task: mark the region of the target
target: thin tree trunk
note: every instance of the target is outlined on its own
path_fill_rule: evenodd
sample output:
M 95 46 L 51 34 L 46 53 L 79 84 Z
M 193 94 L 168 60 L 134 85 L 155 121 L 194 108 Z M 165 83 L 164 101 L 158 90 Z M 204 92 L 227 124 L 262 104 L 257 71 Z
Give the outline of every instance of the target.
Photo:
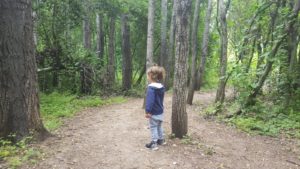
M 256 102 L 254 100 L 262 87 L 267 77 L 272 69 L 272 66 L 274 61 L 271 60 L 271 58 L 274 58 L 277 53 L 278 50 L 283 40 L 283 37 L 281 40 L 276 43 L 272 49 L 272 50 L 269 56 L 268 55 L 269 59 L 267 59 L 267 62 L 264 71 L 262 75 L 258 80 L 256 87 L 249 93 L 251 93 L 248 98 L 245 105 L 247 106 L 252 105 Z
M 188 34 L 189 14 L 191 6 L 191 0 L 175 0 L 175 3 L 177 3 L 176 22 L 176 41 L 175 58 L 176 56 L 175 62 L 174 85 L 173 95 L 172 100 L 172 133 L 174 133 L 176 137 L 181 138 L 186 135 L 188 130 L 187 125 L 186 99 L 186 95 L 187 73 L 187 62 L 189 43 Z
M 140 85 L 144 75 L 146 71 L 146 65 L 144 65 L 142 70 L 141 71 L 139 76 L 135 84 L 136 85 Z
M 288 62 L 289 66 L 288 67 L 287 80 L 288 78 L 287 87 L 288 91 L 286 99 L 286 107 L 288 107 L 290 103 L 290 100 L 294 98 L 293 97 L 297 84 L 296 82 L 297 76 L 297 69 L 296 71 L 297 63 L 297 56 L 298 38 L 297 40 L 298 34 L 298 23 L 296 22 L 290 26 L 289 27 L 287 33 L 288 31 L 287 40 L 287 46 Z
M 87 16 L 85 16 L 83 22 L 83 27 L 84 33 L 83 40 L 84 44 L 84 48 L 89 49 L 91 49 L 91 31 L 89 17 Z
M 1 46 L 0 51 L 0 126 L 0 137 L 5 137 L 11 134 L 16 134 L 15 140 L 19 140 L 24 137 L 30 134 L 30 131 L 34 131 L 37 136 L 46 136 L 48 133 L 44 127 L 40 116 L 38 90 L 37 79 L 37 67 L 35 57 L 35 50 L 33 36 L 32 7 L 31 1 L 16 0 L 0 1 L 0 14 L 2 21 L 0 25 L 0 42 Z
M 147 39 L 147 47 L 146 64 L 146 69 L 148 70 L 153 64 L 153 42 L 154 24 L 154 18 L 155 4 L 155 0 L 149 0 L 148 15 L 148 22 Z
M 92 89 L 93 79 L 92 70 L 89 64 L 90 63 L 81 62 L 80 66 L 81 70 L 80 71 L 80 75 L 81 85 L 80 92 L 84 94 L 90 94 L 92 93 Z M 91 33 L 90 20 L 88 15 L 87 14 L 84 18 L 83 23 L 83 38 L 84 48 L 87 50 L 91 50 Z
M 165 69 L 166 69 L 166 73 L 165 84 L 166 89 L 168 90 L 172 84 L 171 79 L 171 72 L 173 72 L 174 59 L 174 42 L 176 26 L 176 8 L 177 8 L 175 0 L 173 2 L 173 6 L 171 19 L 169 35 L 169 42 L 168 53 L 168 57 Z
M 161 18 L 162 16 L 161 23 L 161 46 L 160 65 L 164 67 L 166 67 L 167 62 L 166 61 L 168 58 L 167 37 L 167 13 L 168 11 L 167 6 L 168 0 L 161 0 Z
M 191 105 L 192 105 L 194 93 L 195 80 L 196 72 L 196 62 L 198 42 L 197 40 L 198 34 L 199 17 L 200 5 L 201 0 L 196 0 L 195 8 L 194 12 L 192 30 L 192 53 L 191 70 L 191 75 L 189 87 L 187 98 L 187 103 Z
M 219 0 L 219 15 L 220 29 L 221 43 L 220 62 L 219 82 L 216 98 L 215 102 L 218 102 L 223 103 L 224 101 L 225 96 L 226 78 L 225 79 L 227 68 L 227 50 L 228 42 L 227 25 L 226 16 L 228 8 L 228 4 L 227 3 L 227 8 L 225 4 L 224 5 L 224 0 Z M 227 2 L 230 3 L 230 1 Z
M 128 16 L 125 14 L 123 14 L 121 19 L 122 29 L 122 86 L 123 90 L 128 90 L 131 88 L 132 80 L 132 63 L 131 54 L 130 35 L 130 28 L 128 23 Z
M 246 66 L 245 72 L 248 73 L 249 73 L 250 67 L 251 69 L 251 64 L 253 59 L 256 47 L 257 37 L 256 37 L 253 42 L 252 46 L 252 50 L 250 56 L 250 58 L 247 65 Z
M 102 67 L 104 63 L 104 39 L 103 22 L 103 16 L 101 14 L 97 14 L 96 18 L 97 28 L 97 51 L 100 62 L 100 66 Z
M 108 63 L 108 73 L 107 77 L 108 81 L 108 85 L 113 85 L 115 81 L 115 18 L 113 17 L 110 18 L 109 35 L 109 44 L 108 48 L 109 52 Z
M 269 55 L 268 56 L 266 65 L 263 73 L 259 79 L 258 80 L 256 86 L 250 93 L 250 94 L 246 100 L 246 101 L 242 106 L 236 113 L 237 114 L 241 114 L 242 112 L 242 108 L 255 104 L 255 99 L 262 87 L 267 77 L 271 71 L 272 70 L 272 66 L 274 62 L 274 59 L 273 59 L 276 55 L 282 43 L 286 38 L 288 35 L 287 33 L 283 35 L 280 40 L 277 41 L 274 45 Z M 286 26 L 286 30 L 290 30 L 291 27 L 293 27 L 296 21 L 300 8 L 300 0 L 298 0 L 294 5 L 294 7 L 291 15 L 290 15 L 288 24 Z M 284 31 L 287 32 L 289 31 Z
M 203 35 L 201 51 L 201 55 L 200 66 L 197 72 L 196 82 L 195 86 L 195 90 L 200 90 L 200 88 L 203 82 L 202 82 L 203 80 L 205 68 L 207 55 L 208 55 L 208 47 L 210 32 L 210 26 L 212 11 L 212 0 L 208 0 L 208 5 L 206 13 L 205 24 L 205 29 Z

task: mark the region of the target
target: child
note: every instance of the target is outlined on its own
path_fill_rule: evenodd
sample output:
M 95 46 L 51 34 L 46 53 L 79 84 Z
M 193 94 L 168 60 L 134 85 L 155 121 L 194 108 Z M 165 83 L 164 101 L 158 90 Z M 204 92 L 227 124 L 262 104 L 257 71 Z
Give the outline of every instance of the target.
M 146 101 L 145 109 L 146 113 L 146 118 L 149 118 L 149 122 L 150 126 L 152 140 L 150 143 L 146 144 L 146 147 L 153 150 L 157 150 L 158 149 L 157 144 L 160 145 L 164 144 L 163 128 L 162 127 L 164 107 L 163 105 L 164 95 L 165 89 L 161 82 L 164 78 L 165 74 L 165 72 L 164 68 L 157 66 L 153 66 L 148 69 L 147 73 L 147 77 L 149 84 L 147 88 Z

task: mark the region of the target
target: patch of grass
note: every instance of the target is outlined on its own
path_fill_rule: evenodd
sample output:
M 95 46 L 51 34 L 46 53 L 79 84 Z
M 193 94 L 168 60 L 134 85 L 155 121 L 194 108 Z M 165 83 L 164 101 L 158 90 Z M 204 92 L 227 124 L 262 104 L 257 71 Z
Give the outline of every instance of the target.
M 75 95 L 67 94 L 63 94 L 55 92 L 54 93 L 48 94 L 41 94 L 40 98 L 41 102 L 41 112 L 44 124 L 46 128 L 50 131 L 52 131 L 58 128 L 62 125 L 62 118 L 68 117 L 72 117 L 77 112 L 87 107 L 94 107 L 115 103 L 122 103 L 126 101 L 127 100 L 123 97 L 115 97 L 107 99 L 102 99 L 99 97 L 95 96 L 91 96 L 79 97 Z
M 29 143 L 32 139 L 32 137 L 27 137 L 23 139 L 15 144 L 12 142 L 6 139 L 0 139 L 0 159 L 6 161 L 8 166 L 6 167 L 14 169 L 18 167 L 24 162 L 29 162 L 33 163 L 34 162 L 41 157 L 41 154 L 39 150 L 38 149 L 30 148 L 28 146 L 28 141 Z M 14 136 L 9 136 L 12 137 Z
M 187 135 L 183 136 L 183 138 L 181 139 L 181 143 L 184 144 L 189 144 L 189 145 L 193 144 L 193 141 L 191 136 Z

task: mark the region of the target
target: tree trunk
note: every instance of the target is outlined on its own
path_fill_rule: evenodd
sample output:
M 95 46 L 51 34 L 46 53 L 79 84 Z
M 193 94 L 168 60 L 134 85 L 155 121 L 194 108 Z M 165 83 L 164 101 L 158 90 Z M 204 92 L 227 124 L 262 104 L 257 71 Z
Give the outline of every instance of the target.
M 274 62 L 274 59 L 273 59 L 276 55 L 282 43 L 286 38 L 288 35 L 288 31 L 286 31 L 287 30 L 291 30 L 289 29 L 294 26 L 296 20 L 300 9 L 300 0 L 298 0 L 295 4 L 291 15 L 290 15 L 288 24 L 286 26 L 285 34 L 275 43 L 269 55 L 268 56 L 266 65 L 264 70 L 261 76 L 258 80 L 256 86 L 250 93 L 246 101 L 242 106 L 236 113 L 237 114 L 241 114 L 242 112 L 242 108 L 245 107 L 256 104 L 255 103 L 255 99 L 262 87 L 267 77 L 271 71 L 272 70 L 272 66 Z
M 187 123 L 186 100 L 186 95 L 187 73 L 187 68 L 188 46 L 189 42 L 188 35 L 188 28 L 189 14 L 191 7 L 191 0 L 175 0 L 175 3 L 177 3 L 176 22 L 176 37 L 175 41 L 176 46 L 175 53 L 175 64 L 174 81 L 174 85 L 172 101 L 172 133 L 174 133 L 176 137 L 181 138 L 188 133 Z
M 169 35 L 169 42 L 168 53 L 168 57 L 165 69 L 166 69 L 166 73 L 165 84 L 166 89 L 168 90 L 172 84 L 171 79 L 171 72 L 173 72 L 174 59 L 174 40 L 175 36 L 176 22 L 176 11 L 177 5 L 176 7 L 176 2 L 177 1 L 173 0 L 173 6 L 171 19 Z
M 166 60 L 168 59 L 167 44 L 167 12 L 168 12 L 167 5 L 167 1 L 169 0 L 161 0 L 161 32 L 161 48 L 160 53 L 161 51 L 160 60 L 160 65 L 164 67 L 166 67 Z
M 82 62 L 80 65 L 81 70 L 80 71 L 81 85 L 80 92 L 84 94 L 91 94 L 92 92 L 92 87 L 93 81 L 92 70 L 89 64 L 90 63 L 86 63 Z M 87 50 L 91 50 L 91 34 L 90 21 L 88 16 L 85 16 L 83 22 L 83 33 L 84 37 L 83 38 L 84 48 Z
M 104 39 L 103 22 L 103 16 L 101 14 L 97 14 L 96 18 L 97 28 L 97 51 L 100 62 L 100 63 L 101 68 L 104 64 Z
M 191 70 L 191 76 L 189 86 L 188 94 L 187 99 L 187 103 L 191 105 L 192 105 L 194 93 L 195 80 L 196 72 L 196 62 L 198 43 L 197 44 L 198 30 L 199 20 L 200 2 L 201 2 L 200 0 L 196 0 L 195 8 L 194 12 L 192 30 L 192 53 Z
M 225 94 L 226 80 L 225 75 L 226 77 L 227 63 L 227 50 L 228 42 L 227 25 L 226 16 L 228 8 L 227 9 L 228 6 L 224 4 L 224 0 L 220 0 L 218 1 L 219 5 L 219 15 L 220 29 L 221 43 L 220 62 L 219 82 L 218 88 L 215 101 L 216 102 L 224 103 Z M 229 0 L 228 4 L 230 2 Z
M 29 135 L 31 130 L 32 131 L 36 132 L 37 136 L 44 136 L 48 133 L 44 127 L 40 116 L 37 79 L 37 69 L 35 57 L 35 52 L 33 36 L 33 25 L 32 18 L 31 1 L 13 0 L 8 1 L 0 1 L 0 18 L 1 22 L 0 27 L 0 42 L 1 46 L 0 51 L 0 126 L 0 137 L 5 137 L 11 134 L 16 134 L 15 140 L 19 140 L 23 137 Z
M 155 0 L 149 0 L 148 15 L 148 21 L 147 38 L 147 47 L 146 64 L 146 70 L 148 70 L 153 64 L 153 42 L 154 24 L 154 16 L 155 4 Z
M 141 84 L 141 82 L 145 73 L 146 73 L 146 65 L 144 65 L 141 71 L 137 80 L 135 84 L 136 86 Z
M 200 90 L 201 85 L 202 86 L 205 69 L 207 54 L 208 56 L 208 47 L 210 31 L 210 26 L 212 10 L 212 0 L 208 0 L 208 5 L 206 13 L 205 22 L 205 29 L 203 35 L 201 51 L 201 55 L 200 66 L 197 72 L 196 84 L 195 85 L 195 90 Z
M 287 80 L 288 78 L 287 85 L 287 90 L 288 90 L 286 98 L 286 107 L 288 107 L 290 103 L 290 100 L 293 99 L 293 95 L 294 95 L 297 84 L 297 58 L 298 36 L 298 24 L 296 21 L 295 23 L 288 27 L 288 29 L 287 34 L 288 32 L 287 39 L 287 45 L 288 63 L 288 67 Z
M 81 85 L 80 92 L 84 94 L 90 94 L 92 93 L 93 75 L 92 69 L 89 65 L 88 63 L 81 63 L 81 70 L 80 74 L 81 80 L 80 78 L 81 82 Z
M 85 16 L 83 22 L 83 28 L 84 32 L 82 33 L 84 33 L 83 40 L 84 44 L 84 48 L 89 49 L 91 49 L 91 31 L 89 17 L 87 16 Z
M 109 50 L 108 67 L 108 72 L 107 76 L 108 81 L 108 85 L 113 85 L 115 81 L 115 19 L 116 18 L 112 17 L 110 19 L 109 37 L 109 45 L 108 50 Z
M 128 90 L 131 88 L 132 82 L 132 63 L 131 54 L 130 35 L 130 28 L 127 22 L 128 20 L 128 16 L 124 14 L 123 14 L 121 19 L 122 29 L 122 86 L 123 90 Z
M 251 91 L 249 96 L 245 104 L 247 106 L 252 105 L 256 102 L 254 100 L 262 87 L 267 77 L 272 69 L 272 66 L 274 61 L 270 59 L 274 58 L 277 53 L 278 50 L 284 38 L 283 38 L 275 44 L 272 49 L 270 54 L 268 56 L 267 62 L 263 73 L 261 77 L 259 78 L 255 88 Z

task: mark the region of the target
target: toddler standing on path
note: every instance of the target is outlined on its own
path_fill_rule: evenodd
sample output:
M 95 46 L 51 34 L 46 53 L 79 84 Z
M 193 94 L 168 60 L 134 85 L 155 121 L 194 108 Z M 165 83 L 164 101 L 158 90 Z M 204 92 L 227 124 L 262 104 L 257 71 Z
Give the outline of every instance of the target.
M 149 84 L 147 88 L 146 101 L 145 109 L 146 113 L 146 118 L 148 118 L 151 132 L 151 139 L 152 139 L 150 143 L 146 144 L 146 147 L 153 150 L 157 150 L 158 149 L 157 145 L 161 145 L 164 144 L 164 137 L 162 125 L 163 119 L 164 108 L 163 104 L 165 89 L 161 82 L 164 78 L 165 74 L 165 71 L 163 67 L 155 66 L 151 66 L 147 71 L 147 78 L 149 82 Z

